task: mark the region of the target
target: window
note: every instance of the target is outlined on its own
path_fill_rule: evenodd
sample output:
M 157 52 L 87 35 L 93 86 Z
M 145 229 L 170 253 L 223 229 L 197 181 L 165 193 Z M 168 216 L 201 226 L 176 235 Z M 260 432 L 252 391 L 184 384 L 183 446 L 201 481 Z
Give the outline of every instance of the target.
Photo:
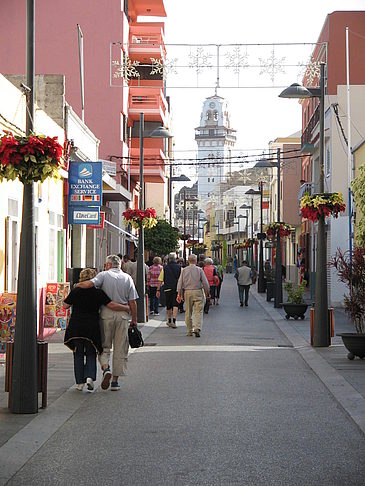
M 209 176 L 207 180 L 208 180 L 209 183 L 210 181 L 210 177 Z
M 218 112 L 219 111 L 215 110 L 213 116 L 214 121 L 218 121 Z
M 214 182 L 215 181 L 213 177 L 211 180 L 211 182 Z

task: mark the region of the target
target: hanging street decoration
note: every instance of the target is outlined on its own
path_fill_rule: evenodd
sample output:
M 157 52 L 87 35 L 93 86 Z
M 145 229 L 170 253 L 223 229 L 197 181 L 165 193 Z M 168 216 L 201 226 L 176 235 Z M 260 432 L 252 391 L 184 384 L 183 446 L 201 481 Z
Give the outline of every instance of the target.
M 165 44 L 161 47 L 161 52 L 169 51 L 169 58 L 164 54 L 160 57 L 151 57 L 143 63 L 131 60 L 128 55 L 129 45 L 121 42 L 112 42 L 110 48 L 110 81 L 111 87 L 122 87 L 124 81 L 128 82 L 134 78 L 138 78 L 140 87 L 148 86 L 148 80 L 141 78 L 138 67 L 148 68 L 150 76 L 160 75 L 165 82 L 168 89 L 175 88 L 276 88 L 284 88 L 296 78 L 300 83 L 304 80 L 307 85 L 313 86 L 318 83 L 320 67 L 320 63 L 313 58 L 313 51 L 320 49 L 324 53 L 321 59 L 326 62 L 327 43 L 233 44 Z M 196 76 L 190 75 L 193 70 Z

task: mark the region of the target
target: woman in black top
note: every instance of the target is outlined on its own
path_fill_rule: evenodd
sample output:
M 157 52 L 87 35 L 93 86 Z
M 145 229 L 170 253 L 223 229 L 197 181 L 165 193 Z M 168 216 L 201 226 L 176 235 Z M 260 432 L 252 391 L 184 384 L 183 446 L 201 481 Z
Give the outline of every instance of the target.
M 74 370 L 77 390 L 82 391 L 85 383 L 87 384 L 87 390 L 91 392 L 94 388 L 94 382 L 96 379 L 96 353 L 100 354 L 103 352 L 99 322 L 99 310 L 102 305 L 105 305 L 111 309 L 117 311 L 125 311 L 129 312 L 129 306 L 112 302 L 110 298 L 100 289 L 93 288 L 85 289 L 75 287 L 70 293 L 64 301 L 63 306 L 65 308 L 72 306 L 72 312 L 69 324 L 66 330 L 64 340 L 64 344 L 72 350 L 74 354 Z M 79 282 L 81 282 L 95 277 L 97 272 L 93 269 L 87 268 L 80 272 Z

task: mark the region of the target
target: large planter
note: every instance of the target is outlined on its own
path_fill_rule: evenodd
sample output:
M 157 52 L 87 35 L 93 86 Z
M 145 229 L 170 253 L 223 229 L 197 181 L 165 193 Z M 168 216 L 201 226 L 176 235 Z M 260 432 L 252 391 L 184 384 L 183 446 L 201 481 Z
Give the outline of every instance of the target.
M 267 281 L 266 284 L 266 299 L 269 303 L 275 296 L 275 281 Z
M 336 335 L 342 337 L 343 343 L 346 348 L 349 352 L 347 356 L 349 360 L 353 360 L 356 356 L 361 359 L 365 358 L 365 333 L 339 333 Z
M 304 319 L 305 317 L 305 313 L 308 307 L 308 304 L 302 303 L 303 304 L 283 303 L 283 307 L 286 313 L 285 319 L 290 319 L 290 317 L 292 317 L 296 320 L 299 318 Z

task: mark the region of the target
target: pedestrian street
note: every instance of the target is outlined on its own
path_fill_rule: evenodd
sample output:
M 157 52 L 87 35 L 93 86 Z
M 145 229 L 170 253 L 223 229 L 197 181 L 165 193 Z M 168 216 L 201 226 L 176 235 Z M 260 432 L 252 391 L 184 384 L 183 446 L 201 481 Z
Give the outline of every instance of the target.
M 72 387 L 73 379 L 71 366 L 69 370 L 70 389 L 60 397 L 64 406 L 79 401 L 74 411 L 8 481 L 9 485 L 180 485 L 363 485 L 365 474 L 365 437 L 363 433 L 305 361 L 297 349 L 278 327 L 253 289 L 247 307 L 240 307 L 236 282 L 232 275 L 225 275 L 219 306 L 212 306 L 204 319 L 201 338 L 187 337 L 183 314 L 178 315 L 177 329 L 170 329 L 165 322 L 165 310 L 141 330 L 146 337 L 145 346 L 130 353 L 127 377 L 120 380 L 122 390 L 116 394 L 98 388 L 94 393 L 78 392 Z M 24 435 L 22 444 L 25 449 L 38 437 L 35 429 L 34 436 Z M 52 404 L 46 412 L 39 412 L 37 429 L 42 427 L 42 415 L 52 410 Z M 5 452 L 6 443 L 0 450 Z

